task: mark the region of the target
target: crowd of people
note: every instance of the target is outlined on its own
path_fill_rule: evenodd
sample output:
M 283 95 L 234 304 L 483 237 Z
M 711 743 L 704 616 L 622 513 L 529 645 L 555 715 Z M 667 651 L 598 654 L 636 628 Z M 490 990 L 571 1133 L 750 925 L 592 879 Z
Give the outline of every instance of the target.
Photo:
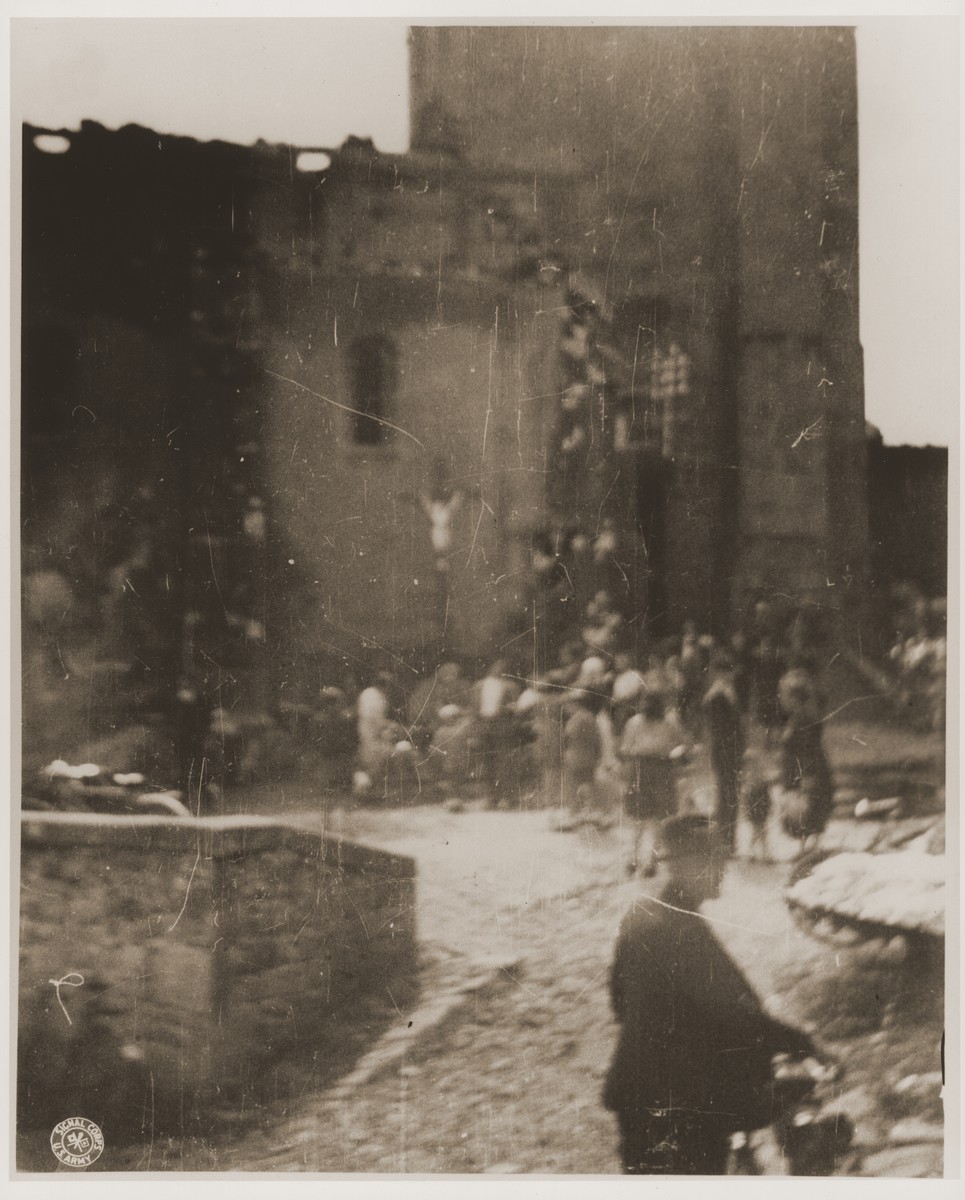
M 532 598 L 519 618 L 537 639 L 517 640 L 515 626 L 499 639 L 511 651 L 481 667 L 449 660 L 419 674 L 402 662 L 360 679 L 345 672 L 331 677 L 307 703 L 280 703 L 271 715 L 214 705 L 201 686 L 181 671 L 172 712 L 180 766 L 176 783 L 185 792 L 197 787 L 202 773 L 213 789 L 256 781 L 265 746 L 273 770 L 284 771 L 285 757 L 317 766 L 325 789 L 371 803 L 440 798 L 456 806 L 472 798 L 498 808 L 545 807 L 561 832 L 628 819 L 636 830 L 629 866 L 647 868 L 656 821 L 698 807 L 687 768 L 705 750 L 717 792 L 710 806 L 728 845 L 735 850 L 739 813 L 750 824 L 753 846 L 764 856 L 771 799 L 778 794 L 787 831 L 803 839 L 822 830 L 831 806 L 831 778 L 821 739 L 822 700 L 815 659 L 789 622 L 779 620 L 766 602 L 759 604 L 742 632 L 715 638 L 686 621 L 675 636 L 643 639 L 632 614 L 617 533 L 607 521 L 593 538 L 574 530 L 558 546 L 545 537 L 534 540 Z M 159 568 L 143 535 L 107 574 L 100 600 L 103 627 L 113 654 L 133 663 L 132 674 L 163 683 L 172 674 L 160 665 L 175 634 L 157 618 Z M 45 674 L 65 676 L 70 654 L 58 632 L 73 606 L 68 582 L 44 558 L 26 562 L 25 616 L 45 657 Z M 916 679 L 930 655 L 906 639 L 900 656 Z M 179 658 L 193 659 L 194 626 L 185 619 Z
M 944 598 L 928 600 L 908 585 L 896 588 L 893 600 L 895 613 L 895 638 L 889 652 L 889 663 L 896 676 L 899 704 L 915 726 L 922 731 L 943 732 L 945 725 L 945 707 L 947 660 L 947 606 Z
M 715 794 L 709 808 L 731 853 L 736 853 L 738 818 L 748 821 L 754 853 L 767 856 L 766 831 L 775 795 L 786 831 L 803 842 L 823 829 L 831 810 L 832 778 L 822 739 L 823 697 L 815 658 L 759 621 L 759 633 L 720 639 L 701 633 L 688 621 L 679 635 L 651 643 L 643 655 L 632 654 L 621 635 L 621 618 L 601 591 L 587 605 L 582 636 L 562 644 L 555 665 L 541 675 L 501 656 L 475 677 L 449 661 L 405 689 L 391 671 L 376 672 L 356 694 L 344 686 L 325 686 L 308 722 L 309 735 L 324 764 L 328 788 L 353 794 L 360 803 L 388 803 L 437 797 L 457 807 L 472 798 L 494 808 L 544 807 L 561 833 L 589 825 L 604 829 L 623 816 L 635 830 L 628 870 L 648 870 L 657 822 L 673 815 L 697 810 L 703 804 L 690 785 L 690 765 L 705 751 L 712 770 Z
M 653 1175 L 716 1175 L 728 1172 L 735 1139 L 772 1122 L 790 1130 L 796 1094 L 781 1093 L 780 1063 L 801 1061 L 791 1072 L 826 1070 L 810 1034 L 772 1018 L 700 913 L 704 903 L 717 897 L 728 859 L 736 854 L 738 819 L 741 813 L 751 828 L 751 852 L 767 856 L 766 836 L 773 796 L 778 798 L 783 826 L 803 843 L 823 829 L 832 808 L 832 781 L 821 733 L 825 706 L 814 655 L 772 626 L 760 610 L 755 632 L 716 639 L 687 622 L 679 635 L 652 643 L 641 656 L 630 653 L 621 618 L 602 591 L 587 604 L 582 636 L 561 645 L 555 665 L 541 674 L 498 656 L 475 679 L 453 662 L 444 663 L 407 691 L 390 671 L 375 675 L 353 700 L 344 690 L 326 687 L 314 734 L 338 763 L 328 777 L 363 801 L 392 802 L 408 788 L 414 797 L 435 789 L 454 808 L 473 793 L 491 808 L 543 807 L 561 833 L 589 825 L 603 830 L 622 817 L 634 830 L 626 869 L 649 880 L 621 925 L 610 973 L 611 1001 L 619 1030 L 601 1099 L 617 1120 L 624 1173 Z M 803 1173 L 828 1174 L 850 1133 L 846 1117 L 814 1122 L 831 1151 Z M 709 802 L 695 796 L 687 765 L 707 753 L 715 789 Z
M 803 848 L 824 829 L 832 811 L 833 781 L 822 733 L 828 706 L 822 687 L 820 637 L 805 617 L 781 619 L 766 601 L 758 604 L 741 630 L 714 636 L 686 620 L 674 635 L 646 638 L 607 588 L 579 587 L 615 563 L 613 530 L 604 529 L 595 541 L 571 537 L 565 562 L 548 546 L 536 546 L 534 599 L 524 616 L 542 636 L 524 646 L 507 630 L 507 648 L 482 667 L 446 660 L 421 673 L 397 659 L 362 678 L 336 667 L 316 693 L 246 717 L 226 707 L 209 708 L 200 689 L 182 680 L 177 693 L 180 788 L 189 798 L 197 787 L 199 809 L 215 809 L 226 785 L 243 785 L 255 778 L 260 749 L 271 746 L 279 772 L 286 757 L 310 764 L 330 804 L 390 805 L 436 801 L 457 811 L 471 803 L 504 810 L 541 808 L 558 832 L 630 826 L 626 871 L 649 879 L 621 926 L 610 976 L 612 1005 L 619 1032 L 601 1100 L 617 1119 L 623 1168 L 629 1174 L 718 1175 L 726 1171 L 734 1134 L 780 1120 L 772 1070 L 775 1055 L 811 1059 L 820 1053 L 809 1035 L 771 1018 L 700 914 L 704 903 L 715 899 L 728 861 L 741 850 L 766 860 L 772 815 Z M 149 564 L 139 546 L 109 574 L 104 610 L 122 648 L 147 646 L 141 602 L 149 593 Z M 62 619 L 66 596 L 56 577 L 39 569 L 28 578 L 27 599 L 43 630 Z M 916 626 L 901 643 L 900 659 L 920 669 Z M 711 768 L 712 792 L 699 787 L 704 762 Z M 580 555 L 597 569 L 579 573 Z

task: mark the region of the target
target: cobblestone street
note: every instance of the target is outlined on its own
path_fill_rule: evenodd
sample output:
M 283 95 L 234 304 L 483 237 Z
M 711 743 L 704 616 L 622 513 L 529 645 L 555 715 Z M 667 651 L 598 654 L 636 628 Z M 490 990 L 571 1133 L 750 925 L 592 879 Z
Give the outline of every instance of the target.
M 208 1141 L 156 1141 L 114 1154 L 105 1169 L 309 1172 L 610 1174 L 619 1171 L 615 1123 L 600 1103 L 600 1087 L 616 1031 L 608 1010 L 607 973 L 619 920 L 645 882 L 625 879 L 627 830 L 552 832 L 546 810 L 515 813 L 439 807 L 312 813 L 304 787 L 246 797 L 251 808 L 280 807 L 300 822 L 328 827 L 417 858 L 419 875 L 418 925 L 425 959 L 421 997 L 351 1071 L 320 1091 L 307 1084 L 301 1097 L 263 1110 L 232 1133 Z M 781 897 L 794 847 L 774 829 L 775 864 L 738 860 L 730 868 L 720 898 L 704 911 L 775 1016 L 805 1026 L 845 1071 L 826 1099 L 856 1123 L 856 1152 L 839 1164 L 839 1173 L 922 1177 L 942 1174 L 939 1053 L 944 1008 L 940 962 L 908 958 L 901 941 L 853 939 L 851 947 L 808 934 L 792 919 Z M 785 1171 L 779 1148 L 763 1135 L 757 1159 L 765 1173 Z M 836 740 L 875 741 L 875 729 L 847 726 L 836 730 Z M 827 839 L 846 843 L 855 822 L 840 819 L 829 827 Z

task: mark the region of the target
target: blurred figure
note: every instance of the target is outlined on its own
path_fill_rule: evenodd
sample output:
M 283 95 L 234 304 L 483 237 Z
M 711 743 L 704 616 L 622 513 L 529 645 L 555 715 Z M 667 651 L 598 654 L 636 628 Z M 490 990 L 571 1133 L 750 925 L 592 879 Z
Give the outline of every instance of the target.
M 385 726 L 384 735 L 387 752 L 385 757 L 384 768 L 379 781 L 382 785 L 382 797 L 385 803 L 392 801 L 399 803 L 411 802 L 421 795 L 422 789 L 421 773 L 416 749 L 398 722 L 390 722 Z
M 760 756 L 756 750 L 749 748 L 744 752 L 741 779 L 741 795 L 742 805 L 751 833 L 748 851 L 750 857 L 758 858 L 763 862 L 770 862 L 767 829 L 772 807 L 771 794 L 771 775 L 765 769 Z
M 643 673 L 644 690 L 659 694 L 663 697 L 667 708 L 672 708 L 677 711 L 677 704 L 679 681 L 668 661 L 673 655 L 673 642 L 667 640 L 657 645 L 647 656 L 646 668 Z
M 621 539 L 613 518 L 604 516 L 592 545 L 592 574 L 605 591 L 612 602 L 613 598 L 620 598 L 616 608 L 625 607 L 630 598 L 627 574 L 628 562 L 621 563 L 619 558 L 628 558 L 627 547 L 621 547 Z
M 563 750 L 563 732 L 568 715 L 567 692 L 551 685 L 538 684 L 536 688 L 537 697 L 531 723 L 534 739 L 532 749 L 534 768 L 538 790 L 544 804 L 562 806 Z
M 410 800 L 422 790 L 415 750 L 402 725 L 397 721 L 387 718 L 381 721 L 376 734 L 368 743 L 364 766 L 354 772 L 352 782 L 353 793 L 358 799 L 385 803 Z
M 69 620 L 74 601 L 73 593 L 63 574 L 48 563 L 40 550 L 30 547 L 23 550 L 23 613 L 25 651 L 35 653 L 39 660 L 45 684 L 56 679 L 66 679 L 70 672 L 65 660 L 62 639 Z
M 602 1094 L 605 1107 L 616 1114 L 620 1131 L 620 1150 L 624 1173 L 647 1175 L 722 1175 L 727 1169 L 730 1133 L 746 1127 L 738 1114 L 746 1105 L 748 1092 L 771 1082 L 771 1058 L 778 1053 L 814 1054 L 814 1047 L 807 1035 L 767 1016 L 749 984 L 700 915 L 700 906 L 718 896 L 728 853 L 707 818 L 693 814 L 672 818 L 661 825 L 656 856 L 665 871 L 659 899 L 642 895 L 625 917 L 619 934 L 610 980 L 611 999 L 621 1031 Z
M 513 781 L 514 719 L 514 707 L 520 692 L 518 684 L 508 677 L 508 661 L 498 657 L 491 665 L 486 675 L 476 686 L 477 740 L 479 755 L 479 773 L 485 787 L 488 807 L 497 808 L 503 805 L 510 793 Z
M 781 621 L 772 603 L 764 599 L 760 599 L 755 603 L 753 613 L 753 633 L 756 639 L 768 637 L 779 641 L 779 633 L 781 625 Z
M 796 654 L 789 659 L 788 668 L 781 677 L 778 687 L 778 700 L 782 723 L 793 713 L 816 721 L 820 720 L 825 704 L 825 699 L 820 683 L 816 661 L 811 654 Z
M 408 704 L 408 720 L 411 727 L 433 726 L 439 711 L 443 706 L 454 705 L 464 709 L 468 703 L 470 684 L 462 676 L 460 666 L 453 662 L 443 662 L 430 676 L 424 679 L 414 688 Z
M 829 633 L 827 616 L 824 610 L 812 603 L 804 603 L 797 609 L 791 624 L 789 640 L 792 653 L 796 655 L 813 656 L 821 653 L 827 645 Z
M 778 695 L 779 683 L 785 669 L 785 659 L 782 647 L 773 635 L 765 632 L 757 641 L 750 653 L 750 669 L 754 716 L 763 732 L 765 745 L 770 745 L 777 735 L 782 719 Z
M 739 798 L 739 774 L 745 746 L 740 706 L 735 680 L 735 670 L 732 658 L 724 652 L 720 651 L 715 654 L 711 669 L 711 682 L 703 701 L 711 764 L 715 778 L 716 792 L 716 816 L 722 838 L 732 854 L 736 848 L 736 833 Z
M 734 682 L 741 713 L 745 716 L 749 714 L 750 710 L 752 681 L 751 668 L 751 654 L 748 640 L 742 632 L 736 631 L 729 640 L 729 651 L 734 664 Z
M 538 797 L 542 778 L 539 741 L 542 733 L 539 717 L 540 698 L 538 681 L 533 681 L 520 694 L 514 706 L 513 736 L 514 778 L 517 787 L 519 804 L 535 802 Z
M 444 704 L 439 710 L 430 749 L 439 759 L 438 782 L 445 798 L 451 802 L 460 802 L 459 794 L 469 781 L 472 770 L 472 717 L 470 713 L 456 704 Z
M 389 719 L 389 698 L 382 677 L 378 676 L 359 694 L 356 704 L 357 726 L 357 762 L 359 770 L 369 775 L 381 765 L 384 753 L 383 727 Z
M 917 730 L 943 733 L 945 726 L 945 708 L 947 661 L 947 601 L 943 599 L 927 601 L 906 586 L 895 590 L 904 595 L 905 610 L 895 614 L 898 639 L 888 653 L 897 677 L 897 701 L 900 709 Z
M 596 654 L 602 653 L 613 654 L 623 625 L 623 617 L 614 607 L 609 593 L 601 590 L 597 592 L 587 606 L 582 636 L 584 642 L 588 650 Z
M 678 697 L 678 711 L 681 719 L 696 740 L 700 737 L 702 718 L 700 706 L 705 684 L 705 667 L 696 628 L 692 620 L 684 623 L 679 655 L 674 666 L 681 676 Z
M 561 792 L 565 812 L 558 820 L 557 828 L 562 832 L 572 831 L 584 824 L 596 824 L 600 818 L 601 801 L 597 788 L 596 774 L 600 762 L 602 743 L 597 717 L 603 702 L 602 698 L 589 691 L 580 691 L 571 697 L 565 707 L 565 720 L 562 731 L 562 771 Z
M 312 737 L 323 761 L 324 786 L 335 791 L 347 791 L 351 786 L 355 759 L 359 744 L 357 717 L 345 694 L 340 688 L 329 686 L 321 689 L 318 709 L 312 720 Z
M 674 713 L 665 710 L 663 698 L 658 694 L 651 693 L 641 696 L 639 711 L 629 719 L 623 731 L 619 751 L 627 776 L 627 785 L 624 795 L 625 812 L 633 824 L 634 836 L 627 872 L 633 874 L 642 861 L 645 873 L 649 871 L 657 823 L 676 814 L 677 808 L 675 761 L 685 753 L 687 737 Z
M 566 687 L 574 683 L 579 674 L 584 654 L 584 647 L 581 641 L 571 640 L 563 645 L 559 653 L 556 666 L 545 675 L 547 683 L 560 687 Z
M 681 717 L 681 698 L 684 682 L 680 667 L 680 657 L 676 640 L 668 639 L 659 647 L 655 656 L 658 666 L 657 672 L 651 676 L 649 669 L 645 678 L 649 684 L 651 678 L 658 686 L 655 690 L 662 690 L 668 706 L 674 709 Z
M 804 661 L 797 664 L 782 678 L 779 690 L 781 706 L 787 718 L 781 737 L 781 784 L 783 791 L 781 810 L 782 825 L 789 836 L 801 840 L 802 851 L 812 839 L 824 831 L 833 809 L 833 778 L 824 747 L 822 718 L 823 700 L 808 664 Z
M 441 710 L 454 708 L 464 715 L 470 703 L 470 684 L 462 677 L 459 665 L 452 662 L 444 662 L 434 670 L 432 674 L 420 680 L 410 694 L 407 709 L 408 737 L 413 743 L 420 761 L 420 770 L 426 782 L 442 783 L 443 766 L 442 753 L 435 742 L 442 723 L 440 716 Z
M 576 689 L 584 689 L 593 691 L 600 700 L 607 699 L 612 685 L 612 676 L 608 668 L 606 659 L 602 655 L 593 654 L 584 658 L 573 684 Z
M 633 664 L 633 659 L 630 654 L 622 652 L 614 657 L 614 675 L 611 693 L 611 717 L 615 735 L 620 736 L 627 722 L 635 713 L 642 693 L 649 690 L 642 675 Z

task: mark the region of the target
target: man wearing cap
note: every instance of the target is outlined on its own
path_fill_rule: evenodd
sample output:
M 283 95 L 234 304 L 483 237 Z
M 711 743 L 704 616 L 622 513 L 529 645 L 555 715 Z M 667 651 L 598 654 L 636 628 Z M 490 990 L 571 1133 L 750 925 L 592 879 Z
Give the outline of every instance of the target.
M 665 871 L 660 896 L 642 896 L 623 919 L 611 974 L 611 997 L 621 1032 L 602 1095 L 605 1106 L 618 1116 L 624 1172 L 631 1174 L 716 1175 L 726 1173 L 730 1133 L 748 1126 L 746 1116 L 751 1089 L 763 1087 L 770 1075 L 771 1058 L 778 1053 L 813 1055 L 815 1046 L 803 1033 L 769 1017 L 743 975 L 712 933 L 710 922 L 698 913 L 702 903 L 717 896 L 728 853 L 714 826 L 702 815 L 689 814 L 664 820 L 658 834 L 656 856 Z

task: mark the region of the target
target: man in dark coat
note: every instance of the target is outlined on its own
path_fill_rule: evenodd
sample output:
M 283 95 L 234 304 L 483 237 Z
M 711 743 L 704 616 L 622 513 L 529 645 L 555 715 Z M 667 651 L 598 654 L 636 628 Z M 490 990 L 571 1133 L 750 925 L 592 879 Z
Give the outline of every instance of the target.
M 783 648 L 776 638 L 765 634 L 758 640 L 751 653 L 751 671 L 755 716 L 765 735 L 765 744 L 770 745 L 782 719 L 778 696 L 779 683 L 785 669 Z
M 716 817 L 722 835 L 731 854 L 735 853 L 738 815 L 740 772 L 745 743 L 740 702 L 736 685 L 734 663 L 729 655 L 719 652 L 712 662 L 712 680 L 703 700 L 711 763 L 716 785 Z
M 785 795 L 781 820 L 786 833 L 803 841 L 823 832 L 832 813 L 834 792 L 833 776 L 823 743 L 823 726 L 825 703 L 809 660 L 800 658 L 792 664 L 792 669 L 782 678 L 779 688 L 781 706 L 785 716 L 785 725 L 782 732 L 780 763 L 782 785 Z
M 702 815 L 689 814 L 662 822 L 655 856 L 666 868 L 666 882 L 659 898 L 641 897 L 623 920 L 611 974 L 611 997 L 621 1032 L 603 1092 L 604 1105 L 618 1116 L 624 1171 L 629 1174 L 718 1175 L 726 1172 L 730 1133 L 762 1123 L 748 1116 L 749 1106 L 770 1077 L 771 1059 L 778 1053 L 809 1055 L 815 1050 L 808 1036 L 769 1017 L 745 978 L 714 936 L 699 906 L 718 895 L 727 855 L 714 826 Z

